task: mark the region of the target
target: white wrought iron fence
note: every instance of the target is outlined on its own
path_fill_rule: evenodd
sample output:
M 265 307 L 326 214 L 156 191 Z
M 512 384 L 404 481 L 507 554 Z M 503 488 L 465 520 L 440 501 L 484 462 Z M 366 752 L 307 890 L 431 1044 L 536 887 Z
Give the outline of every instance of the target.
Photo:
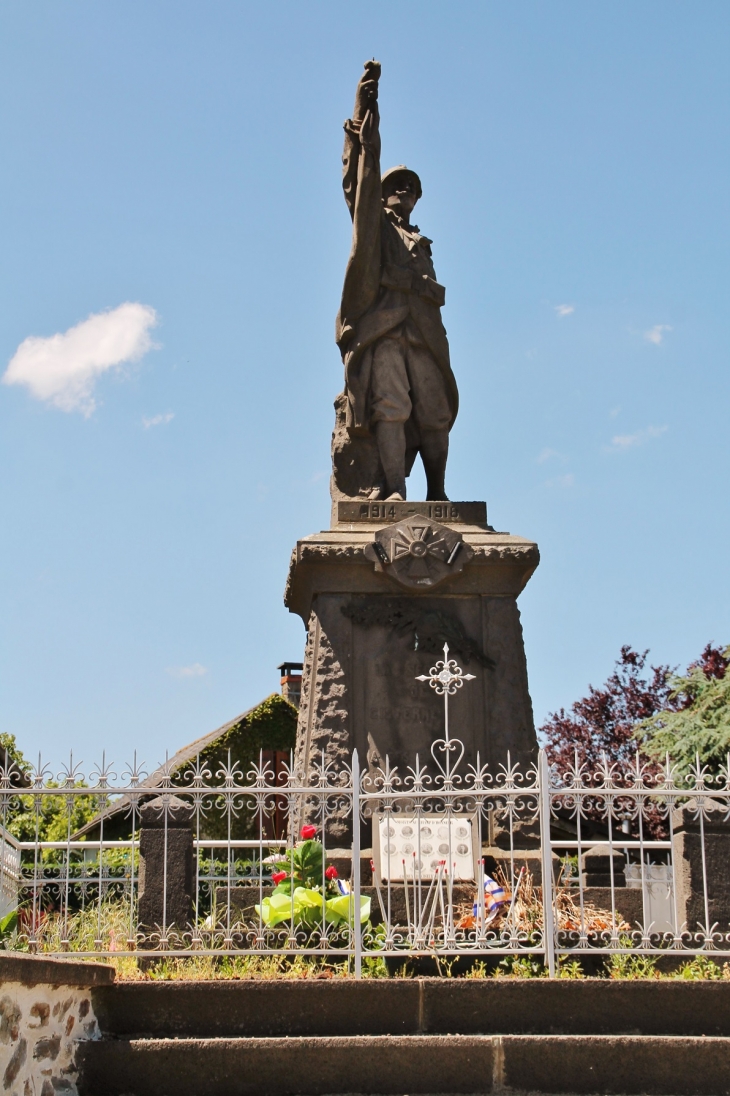
M 637 756 L 632 768 L 625 768 L 605 762 L 593 773 L 578 761 L 560 771 L 550 768 L 543 754 L 540 762 L 543 810 L 551 816 L 550 856 L 563 866 L 573 856 L 579 871 L 567 878 L 552 873 L 553 949 L 556 954 L 601 954 L 638 952 L 658 956 L 687 952 L 730 960 L 730 760 L 715 774 L 697 761 L 691 769 L 682 771 L 667 758 L 663 765 L 642 763 Z M 556 834 L 556 822 L 575 834 L 570 838 Z
M 334 768 L 323 758 L 305 775 L 291 764 L 276 772 L 263 756 L 245 771 L 233 759 L 215 768 L 202 759 L 176 772 L 168 762 L 149 777 L 136 763 L 119 777 L 106 761 L 86 776 L 73 761 L 58 774 L 40 765 L 20 780 L 17 771 L 0 772 L 3 891 L 18 905 L 19 925 L 0 944 L 55 954 L 164 956 L 186 954 L 300 954 L 348 961 L 357 977 L 374 957 L 396 964 L 421 956 L 496 963 L 505 957 L 530 957 L 554 974 L 560 958 L 622 954 L 730 956 L 730 780 L 727 769 L 713 776 L 697 765 L 690 773 L 637 764 L 628 772 L 605 763 L 595 773 L 578 764 L 558 772 L 541 752 L 537 765 L 526 769 L 512 763 L 463 765 L 464 744 L 449 731 L 449 698 L 473 678 L 460 670 L 445 646 L 443 659 L 418 680 L 444 698 L 444 734 L 431 745 L 430 766 L 417 757 L 405 772 L 384 765 L 362 771 L 356 752 L 349 767 Z
M 17 909 L 20 878 L 20 869 L 21 853 L 16 840 L 4 828 L 0 827 L 0 922 Z

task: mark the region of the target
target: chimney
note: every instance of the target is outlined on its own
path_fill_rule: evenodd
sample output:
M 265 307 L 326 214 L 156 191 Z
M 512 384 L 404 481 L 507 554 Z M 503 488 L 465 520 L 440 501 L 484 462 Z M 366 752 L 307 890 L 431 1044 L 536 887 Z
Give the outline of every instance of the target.
M 303 663 L 285 662 L 277 667 L 280 672 L 280 676 L 281 692 L 284 698 L 297 708 L 299 707 L 301 692 L 301 687 Z

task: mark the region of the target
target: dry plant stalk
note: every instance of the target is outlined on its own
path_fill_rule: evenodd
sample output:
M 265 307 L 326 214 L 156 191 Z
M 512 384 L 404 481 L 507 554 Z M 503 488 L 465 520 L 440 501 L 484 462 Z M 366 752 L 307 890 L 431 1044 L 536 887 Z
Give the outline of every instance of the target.
M 512 929 L 519 933 L 532 933 L 543 929 L 542 887 L 535 885 L 532 874 L 527 867 L 522 873 L 515 897 L 511 892 L 511 882 L 501 867 L 496 870 L 494 878 L 504 889 L 506 900 L 495 917 L 488 925 L 490 931 L 507 931 Z M 561 886 L 559 881 L 554 893 L 556 920 L 558 930 L 581 931 L 581 911 L 571 892 L 572 888 Z M 611 931 L 614 927 L 614 919 L 610 911 L 584 900 L 583 909 L 583 929 L 589 933 Z M 478 920 L 473 914 L 473 910 L 466 904 L 462 904 L 455 912 L 455 919 L 460 929 L 471 930 L 478 928 Z M 615 917 L 615 930 L 621 932 L 630 931 L 630 926 L 617 911 Z M 476 890 L 474 901 L 478 901 L 478 894 Z

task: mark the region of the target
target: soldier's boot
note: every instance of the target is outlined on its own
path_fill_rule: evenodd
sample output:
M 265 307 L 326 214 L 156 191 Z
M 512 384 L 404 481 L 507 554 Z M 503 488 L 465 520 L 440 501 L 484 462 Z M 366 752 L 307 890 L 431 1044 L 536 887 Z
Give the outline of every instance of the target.
M 406 499 L 405 472 L 405 457 L 406 445 L 404 423 L 379 421 L 375 425 L 375 433 L 380 459 L 385 476 L 385 499 L 402 500 Z
M 427 481 L 427 501 L 444 501 L 448 499 L 445 491 L 445 474 L 449 444 L 449 430 L 422 430 L 420 449 Z

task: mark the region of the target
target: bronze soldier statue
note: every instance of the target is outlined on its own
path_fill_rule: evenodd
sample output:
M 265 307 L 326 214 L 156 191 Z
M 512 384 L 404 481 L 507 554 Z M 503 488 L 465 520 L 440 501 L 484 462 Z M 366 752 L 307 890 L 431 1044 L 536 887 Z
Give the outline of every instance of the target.
M 381 64 L 369 60 L 357 87 L 353 117 L 345 123 L 343 190 L 353 221 L 353 234 L 335 335 L 345 366 L 345 424 L 349 438 L 375 437 L 380 468 L 377 481 L 365 486 L 369 499 L 406 499 L 405 481 L 418 452 L 421 456 L 427 477 L 427 500 L 445 500 L 445 473 L 450 429 L 458 411 L 458 392 L 450 364 L 449 348 L 441 313 L 446 291 L 437 281 L 431 255 L 431 243 L 409 219 L 422 191 L 418 174 L 400 164 L 381 175 L 378 92 Z

